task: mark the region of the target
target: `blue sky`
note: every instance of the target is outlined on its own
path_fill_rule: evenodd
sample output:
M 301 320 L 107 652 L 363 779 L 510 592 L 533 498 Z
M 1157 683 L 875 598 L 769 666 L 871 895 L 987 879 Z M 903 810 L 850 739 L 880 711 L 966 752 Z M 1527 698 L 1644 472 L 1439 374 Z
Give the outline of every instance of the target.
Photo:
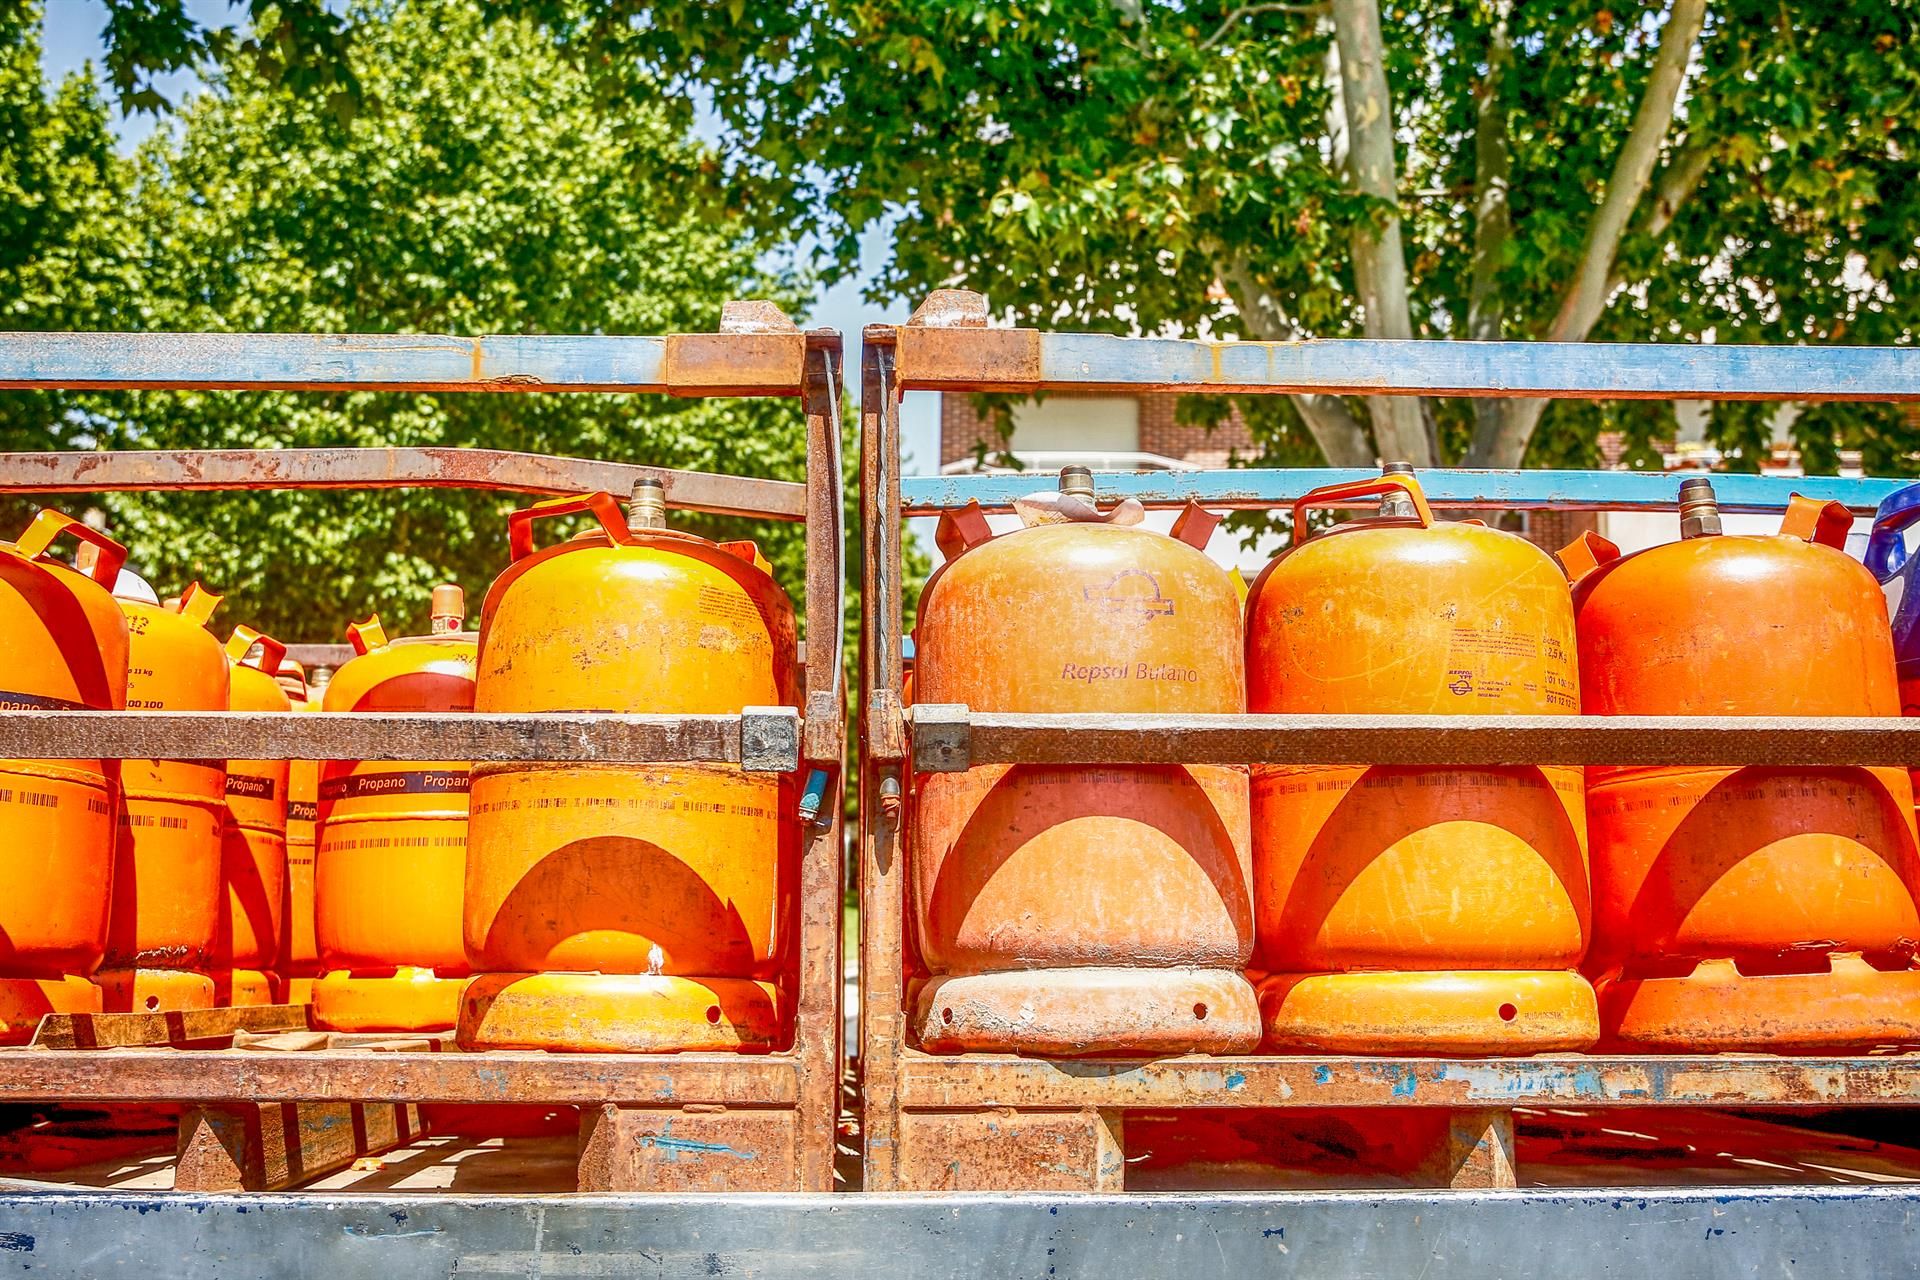
M 912 305 L 898 302 L 882 308 L 861 301 L 864 284 L 876 277 L 886 258 L 886 232 L 875 228 L 864 237 L 858 275 L 820 293 L 808 320 L 812 325 L 836 328 L 849 338 L 850 390 L 857 397 L 857 338 L 864 324 L 906 319 Z M 42 59 L 49 79 L 55 81 L 91 61 L 100 76 L 103 53 L 101 36 L 106 14 L 101 0 L 47 0 Z M 909 395 L 902 421 L 908 456 L 906 471 L 933 470 L 937 461 L 937 407 L 932 395 Z M 124 148 L 129 149 L 151 134 L 157 121 L 151 116 L 137 113 L 129 116 L 115 115 L 114 123 Z M 229 23 L 237 20 L 238 12 L 225 0 L 188 0 L 187 9 L 203 23 Z M 160 81 L 161 92 L 176 103 L 195 90 L 198 81 L 189 73 L 180 73 Z M 711 116 L 701 121 L 700 132 L 717 138 L 721 126 Z

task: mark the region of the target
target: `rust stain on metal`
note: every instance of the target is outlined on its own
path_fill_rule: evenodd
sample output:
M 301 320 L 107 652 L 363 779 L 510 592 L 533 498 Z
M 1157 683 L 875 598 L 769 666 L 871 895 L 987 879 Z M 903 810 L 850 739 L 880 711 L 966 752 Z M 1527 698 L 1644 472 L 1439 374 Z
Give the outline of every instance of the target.
M 1041 335 L 1036 329 L 932 328 L 904 326 L 897 331 L 897 365 L 901 386 L 938 385 L 983 390 L 1032 390 L 1042 382 Z
M 795 329 L 790 332 L 756 333 L 680 334 L 668 336 L 662 374 L 668 393 L 681 396 L 720 395 L 796 395 L 803 388 L 806 336 Z

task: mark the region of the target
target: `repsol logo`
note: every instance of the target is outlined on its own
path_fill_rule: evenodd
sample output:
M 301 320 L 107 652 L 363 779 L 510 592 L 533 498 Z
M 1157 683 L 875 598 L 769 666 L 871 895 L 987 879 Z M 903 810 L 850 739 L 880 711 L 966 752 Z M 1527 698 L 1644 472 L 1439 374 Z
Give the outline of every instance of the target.
M 1176 665 L 1140 662 L 1131 664 L 1077 664 L 1070 661 L 1064 663 L 1061 678 L 1071 682 L 1094 683 L 1104 681 L 1132 680 L 1146 682 L 1194 683 L 1198 680 L 1197 668 Z

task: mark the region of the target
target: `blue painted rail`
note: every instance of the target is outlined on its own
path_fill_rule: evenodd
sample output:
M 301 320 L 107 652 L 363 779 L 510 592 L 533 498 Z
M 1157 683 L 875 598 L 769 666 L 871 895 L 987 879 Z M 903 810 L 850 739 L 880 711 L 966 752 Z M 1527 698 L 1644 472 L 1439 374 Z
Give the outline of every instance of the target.
M 1485 471 L 1430 468 L 1417 475 L 1432 506 L 1459 509 L 1676 510 L 1680 481 L 1704 472 L 1657 473 L 1616 471 Z M 1375 470 L 1344 468 L 1095 472 L 1095 486 L 1102 500 L 1133 498 L 1150 507 L 1176 507 L 1192 500 L 1217 509 L 1256 509 L 1288 504 L 1316 487 L 1377 476 Z M 1871 514 L 1882 499 L 1912 481 L 1894 479 L 1818 476 L 1797 477 L 1709 473 L 1723 511 L 1764 513 L 1784 510 L 1792 493 L 1844 504 L 1859 515 Z M 901 478 L 903 513 L 923 516 L 976 501 L 985 509 L 1009 509 L 1016 498 L 1053 486 L 1052 472 L 998 472 Z

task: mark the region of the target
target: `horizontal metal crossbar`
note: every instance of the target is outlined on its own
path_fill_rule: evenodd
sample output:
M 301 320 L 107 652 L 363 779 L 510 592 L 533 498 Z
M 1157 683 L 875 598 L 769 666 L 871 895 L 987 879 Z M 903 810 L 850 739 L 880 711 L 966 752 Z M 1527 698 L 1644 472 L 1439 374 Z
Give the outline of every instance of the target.
M 806 334 L 792 330 L 716 334 L 462 337 L 416 334 L 0 333 L 0 389 L 237 389 L 539 392 L 544 391 L 658 393 L 680 395 L 795 395 L 802 389 Z
M 898 328 L 896 376 L 902 390 L 983 390 L 1018 392 L 1044 389 L 1261 393 L 1315 392 L 1365 395 L 1818 401 L 1829 400 L 1899 401 L 1920 399 L 1920 348 L 1328 339 L 1294 342 L 1233 342 L 1007 329 L 908 326 Z
M 790 1106 L 799 1097 L 796 1065 L 787 1056 L 683 1053 L 663 1056 L 492 1051 L 482 1053 L 340 1050 L 202 1050 L 148 1049 L 56 1050 L 29 1048 L 0 1051 L 0 1101 L 136 1102 L 301 1101 L 526 1103 L 560 1105 L 608 1102 L 672 1106 L 695 1104 Z
M 25 759 L 155 758 L 221 760 L 398 760 L 496 762 L 729 763 L 754 771 L 789 772 L 799 768 L 800 716 L 795 708 L 750 708 L 742 715 L 536 714 L 325 712 L 295 715 L 267 712 L 145 712 L 10 710 L 0 717 L 0 755 Z
M 1920 1055 L 1818 1058 L 1719 1055 L 1681 1057 L 1582 1055 L 1479 1059 L 1270 1056 L 1092 1060 L 1054 1060 L 983 1054 L 939 1057 L 909 1052 L 900 1060 L 900 1104 L 919 1109 L 990 1107 L 1459 1107 L 1557 1105 L 1817 1107 L 1860 1104 L 1920 1104 Z
M 805 518 L 805 487 L 802 483 L 490 449 L 397 447 L 288 449 L 0 453 L 0 489 L 41 494 L 160 490 L 187 491 L 274 489 L 447 488 L 558 495 L 606 491 L 625 498 L 642 478 L 661 482 L 668 503 L 679 510 L 791 520 Z
M 1422 490 L 1434 507 L 1479 510 L 1676 510 L 1681 480 L 1700 473 L 1653 473 L 1618 471 L 1484 471 L 1434 468 L 1417 472 Z M 1288 504 L 1319 487 L 1377 477 L 1376 470 L 1344 468 L 1194 470 L 1190 471 L 1095 472 L 1095 488 L 1101 500 L 1134 499 L 1149 507 L 1177 507 L 1193 500 L 1213 509 L 1262 509 Z M 1719 505 L 1724 512 L 1765 513 L 1783 511 L 1793 493 L 1824 501 L 1840 501 L 1856 514 L 1871 515 L 1884 498 L 1912 482 L 1908 480 L 1814 476 L 1796 477 L 1710 473 Z M 900 487 L 903 513 L 924 516 L 977 501 L 985 509 L 1009 510 L 1016 499 L 1055 486 L 1052 472 L 1002 472 L 901 478 Z M 1351 504 L 1362 508 L 1377 505 L 1377 497 Z
M 1914 1186 L 1720 1186 L 1682 1188 L 1376 1191 L 1135 1195 L 1032 1194 L 844 1195 L 489 1195 L 382 1190 L 375 1194 L 190 1195 L 128 1190 L 39 1191 L 0 1198 L 6 1258 L 34 1276 L 74 1280 L 121 1274 L 151 1280 L 203 1280 L 212 1275 L 388 1280 L 395 1276 L 633 1276 L 686 1280 L 726 1275 L 832 1280 L 867 1275 L 933 1280 L 980 1276 L 1045 1276 L 1049 1278 L 1311 1276 L 1324 1280 L 1490 1280 L 1521 1276 L 1581 1280 L 1640 1275 L 1720 1280 L 1755 1276 L 1897 1278 L 1916 1271 L 1912 1234 L 1920 1193 Z
M 1920 766 L 1920 718 L 1568 716 L 1310 715 L 1039 714 L 974 712 L 954 704 L 920 704 L 909 708 L 914 769 L 919 772 L 954 772 L 982 764 L 1083 764 L 1110 763 L 1225 764 L 1531 765 Z

